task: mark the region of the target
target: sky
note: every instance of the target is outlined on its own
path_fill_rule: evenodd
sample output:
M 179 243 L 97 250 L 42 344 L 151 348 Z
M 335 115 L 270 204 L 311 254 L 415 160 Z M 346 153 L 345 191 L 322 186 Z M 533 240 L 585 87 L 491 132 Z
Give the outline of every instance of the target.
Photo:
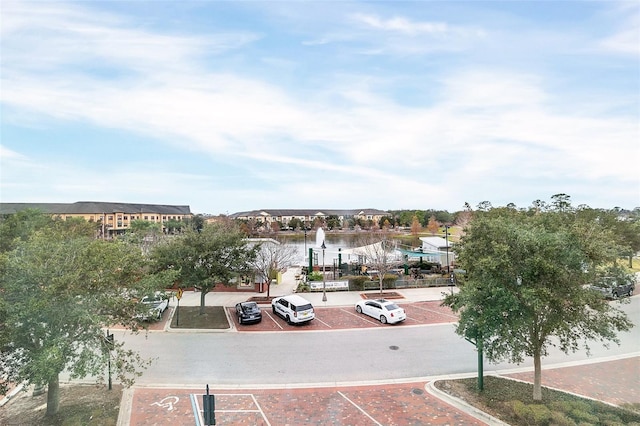
M 192 213 L 225 214 L 258 209 L 307 209 L 458 210 L 488 201 L 495 207 L 513 203 L 524 209 L 537 200 L 549 202 L 554 194 L 569 194 L 573 206 L 632 209 L 640 205 L 640 2 L 636 1 L 187 1 L 0 1 L 0 202 L 64 202 L 89 201 L 190 205 Z

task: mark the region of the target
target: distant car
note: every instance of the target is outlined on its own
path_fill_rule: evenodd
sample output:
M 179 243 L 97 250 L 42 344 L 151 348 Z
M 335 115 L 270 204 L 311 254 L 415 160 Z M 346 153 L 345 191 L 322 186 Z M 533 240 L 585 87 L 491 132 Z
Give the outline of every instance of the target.
M 296 323 L 301 323 L 313 320 L 315 317 L 314 309 L 311 303 L 302 297 L 294 294 L 294 295 L 283 296 L 272 299 L 272 312 L 284 318 L 289 324 Z
M 391 324 L 401 322 L 406 319 L 406 315 L 405 311 L 393 302 L 383 299 L 378 299 L 374 300 L 363 300 L 356 303 L 355 310 L 360 313 L 370 316 L 378 320 L 385 325 L 387 323 Z
M 143 297 L 140 302 L 140 313 L 135 317 L 142 321 L 159 320 L 162 318 L 162 314 L 168 309 L 169 301 L 165 294 L 158 292 L 152 295 Z
M 262 319 L 262 315 L 261 310 L 258 306 L 256 302 L 242 302 L 235 305 L 236 313 L 238 320 L 239 324 L 255 323 L 259 323 Z
M 635 283 L 632 281 L 619 283 L 615 278 L 609 277 L 602 277 L 593 284 L 588 286 L 592 290 L 600 293 L 604 297 L 610 299 L 616 299 L 621 297 L 633 295 L 635 288 Z

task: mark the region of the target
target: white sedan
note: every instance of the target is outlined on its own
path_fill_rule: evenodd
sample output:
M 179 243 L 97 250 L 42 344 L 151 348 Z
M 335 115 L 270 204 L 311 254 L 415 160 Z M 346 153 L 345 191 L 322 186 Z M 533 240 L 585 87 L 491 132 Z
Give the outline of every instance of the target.
M 155 320 L 160 320 L 164 311 L 168 309 L 169 301 L 165 295 L 160 293 L 156 293 L 153 295 L 143 297 L 140 303 L 140 313 L 136 317 L 140 320 L 144 321 Z
M 406 315 L 405 311 L 393 302 L 383 299 L 378 299 L 374 300 L 363 300 L 356 303 L 355 308 L 357 312 L 365 314 L 377 319 L 384 324 L 389 323 L 391 324 L 400 322 L 406 320 Z

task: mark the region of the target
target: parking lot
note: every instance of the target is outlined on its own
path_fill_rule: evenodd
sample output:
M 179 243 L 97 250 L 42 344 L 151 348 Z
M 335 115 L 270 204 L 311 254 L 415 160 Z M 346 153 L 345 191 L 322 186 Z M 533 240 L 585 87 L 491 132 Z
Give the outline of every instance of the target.
M 404 322 L 392 325 L 383 324 L 371 317 L 357 313 L 353 307 L 315 307 L 315 318 L 307 323 L 290 325 L 281 317 L 273 313 L 269 306 L 261 306 L 263 319 L 260 323 L 239 325 L 234 308 L 228 308 L 229 317 L 233 319 L 236 329 L 240 332 L 292 331 L 309 331 L 380 327 L 401 327 L 409 325 L 415 325 L 456 322 L 457 318 L 449 308 L 440 306 L 441 301 L 430 301 L 428 302 L 405 303 L 398 305 L 406 310 L 407 318 Z

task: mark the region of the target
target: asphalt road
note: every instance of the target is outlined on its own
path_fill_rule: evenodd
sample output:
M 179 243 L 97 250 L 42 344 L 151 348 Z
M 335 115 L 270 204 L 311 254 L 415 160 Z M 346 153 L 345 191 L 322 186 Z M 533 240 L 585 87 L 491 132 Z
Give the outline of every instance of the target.
M 136 381 L 137 385 L 183 386 L 209 384 L 217 386 L 243 387 L 321 384 L 332 385 L 358 381 L 368 382 L 401 380 L 461 373 L 476 372 L 477 356 L 474 347 L 454 333 L 454 325 L 448 324 L 414 326 L 393 326 L 371 329 L 301 332 L 238 333 L 234 332 L 202 333 L 189 332 L 151 333 L 144 335 L 132 336 L 122 332 L 116 332 L 116 339 L 125 339 L 128 347 L 137 351 L 144 357 L 155 358 L 155 362 Z M 640 348 L 640 326 L 636 326 L 630 332 L 620 334 L 621 346 L 613 344 L 608 349 L 596 342 L 591 345 L 592 357 L 605 357 L 639 352 Z M 543 368 L 553 364 L 588 359 L 584 350 L 567 356 L 557 350 L 552 350 L 549 356 L 543 359 Z M 640 324 L 640 298 L 633 297 L 630 303 L 621 306 L 636 325 Z M 532 366 L 532 362 L 527 360 L 519 366 L 504 363 L 493 365 L 485 361 L 485 371 Z

